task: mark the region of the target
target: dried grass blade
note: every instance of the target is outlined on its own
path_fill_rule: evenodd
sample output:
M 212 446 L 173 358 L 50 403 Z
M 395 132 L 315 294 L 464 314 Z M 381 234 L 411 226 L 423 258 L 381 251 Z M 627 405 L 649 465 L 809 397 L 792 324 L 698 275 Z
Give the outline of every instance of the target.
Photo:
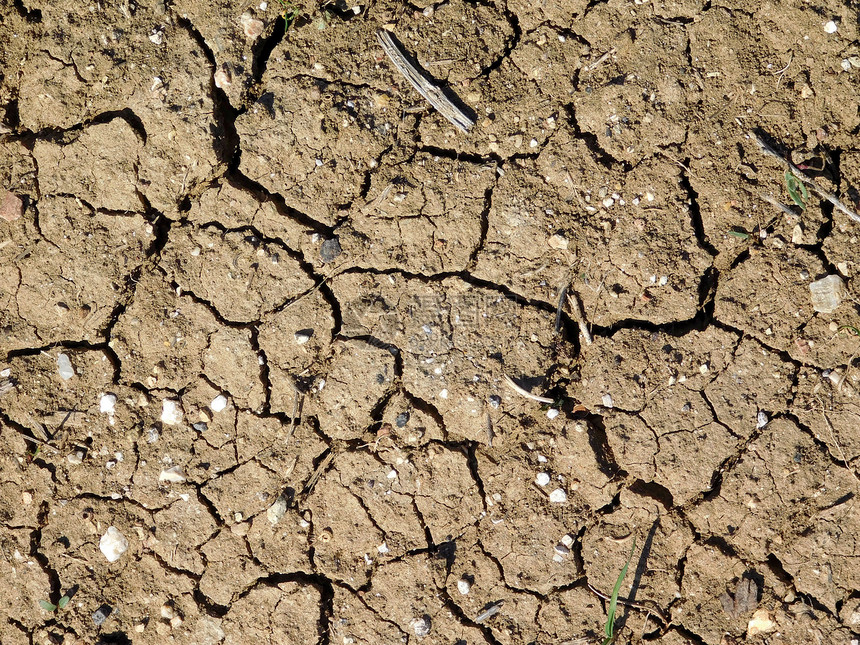
M 450 122 L 462 131 L 467 133 L 474 125 L 474 121 L 451 101 L 440 88 L 429 81 L 419 68 L 413 65 L 397 45 L 388 31 L 380 29 L 377 33 L 377 38 L 384 51 L 395 67 L 426 100 Z

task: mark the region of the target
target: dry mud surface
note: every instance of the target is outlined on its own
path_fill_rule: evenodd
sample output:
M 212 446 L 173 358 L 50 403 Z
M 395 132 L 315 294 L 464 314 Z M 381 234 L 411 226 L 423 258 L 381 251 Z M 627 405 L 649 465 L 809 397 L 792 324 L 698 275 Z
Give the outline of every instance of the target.
M 760 152 L 750 132 L 757 129 L 852 209 L 860 194 L 858 2 L 651 0 L 464 0 L 298 5 L 287 29 L 283 5 L 223 0 L 6 0 L 0 11 L 0 640 L 4 645 L 61 643 L 582 644 L 602 642 L 609 593 L 635 542 L 619 617 L 617 643 L 724 645 L 744 643 L 850 645 L 860 640 L 859 370 L 857 223 L 812 193 L 804 212 L 790 201 L 780 164 Z M 375 35 L 384 26 L 476 121 L 465 135 L 427 106 L 388 61 Z M 840 305 L 828 313 L 814 310 L 809 284 L 829 274 L 844 281 Z

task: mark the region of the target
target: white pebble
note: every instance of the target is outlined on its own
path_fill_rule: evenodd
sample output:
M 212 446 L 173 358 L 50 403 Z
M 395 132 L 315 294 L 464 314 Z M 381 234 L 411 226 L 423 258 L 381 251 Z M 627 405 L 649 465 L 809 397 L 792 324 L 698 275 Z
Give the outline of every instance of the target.
M 168 425 L 175 425 L 180 424 L 183 418 L 183 414 L 180 403 L 178 401 L 170 399 L 165 399 L 162 403 L 162 411 L 160 419 L 164 423 Z
M 181 466 L 174 466 L 169 468 L 162 470 L 159 476 L 159 483 L 181 483 L 186 481 L 185 475 Z
M 561 543 L 565 546 L 569 548 L 571 548 L 574 542 L 574 537 L 569 534 L 567 534 L 560 539 Z
M 838 30 L 838 26 L 835 22 L 831 20 L 824 25 L 824 29 L 826 33 L 830 34 L 834 33 Z
M 76 451 L 75 453 L 71 453 L 67 456 L 67 460 L 70 464 L 74 465 L 78 465 L 82 463 L 83 459 L 83 451 Z
M 558 543 L 554 548 L 554 551 L 559 555 L 564 556 L 570 554 L 570 549 L 562 543 Z
M 219 412 L 223 411 L 226 407 L 228 402 L 227 398 L 223 395 L 218 395 L 211 401 L 210 405 L 210 409 L 214 412 Z
M 470 591 L 471 587 L 471 583 L 468 579 L 464 578 L 460 578 L 457 582 L 457 586 L 458 590 L 461 595 L 467 595 Z
M 431 628 L 431 624 L 429 616 L 425 616 L 418 618 L 414 618 L 409 624 L 416 636 L 421 637 L 427 636 L 429 633 Z
M 268 3 L 264 1 L 260 3 L 259 8 L 262 11 L 266 11 L 268 6 Z
M 117 400 L 116 395 L 108 393 L 101 395 L 100 402 L 100 412 L 105 414 L 112 415 L 115 413 L 115 407 Z
M 385 542 L 383 542 L 383 543 L 377 546 L 377 549 L 378 553 L 383 554 L 389 553 L 390 549 L 389 548 Z
M 267 519 L 272 525 L 276 525 L 285 514 L 288 508 L 287 499 L 284 495 L 279 495 L 275 502 L 267 509 Z
M 769 422 L 769 418 L 766 412 L 760 410 L 757 415 L 757 421 L 756 425 L 757 429 L 764 428 Z
M 607 393 L 602 396 L 602 402 L 604 407 L 609 408 L 613 408 L 613 399 L 611 395 Z
M 537 474 L 535 481 L 539 486 L 546 486 L 550 481 L 550 476 L 547 472 L 542 472 Z
M 559 414 L 559 410 L 554 408 L 550 408 L 547 412 L 547 416 L 549 419 L 553 419 L 557 417 Z
M 439 392 L 439 397 L 443 399 L 447 399 L 449 394 L 447 389 L 444 389 Z
M 305 331 L 297 331 L 294 336 L 297 344 L 302 345 L 306 343 L 310 340 L 311 336 L 312 335 Z
M 567 501 L 567 495 L 565 491 L 561 488 L 557 488 L 549 494 L 549 501 L 553 503 L 563 503 Z
M 57 358 L 59 375 L 64 380 L 70 380 L 75 374 L 68 355 L 64 353 L 60 353 Z
M 109 562 L 115 562 L 128 550 L 129 546 L 127 538 L 117 529 L 113 526 L 110 526 L 100 540 L 99 547 L 103 554 Z

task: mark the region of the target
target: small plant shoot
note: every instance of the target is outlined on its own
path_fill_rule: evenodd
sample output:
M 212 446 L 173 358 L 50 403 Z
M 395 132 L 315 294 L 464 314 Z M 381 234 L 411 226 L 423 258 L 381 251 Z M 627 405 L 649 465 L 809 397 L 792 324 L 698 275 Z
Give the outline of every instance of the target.
M 617 609 L 618 601 L 618 597 L 623 580 L 626 575 L 627 570 L 636 548 L 636 542 L 634 537 L 634 539 L 630 554 L 616 581 L 611 597 L 607 615 L 607 621 L 605 625 L 605 632 L 606 638 L 601 645 L 611 645 L 615 639 L 615 616 Z
M 793 174 L 789 171 L 785 171 L 784 177 L 789 194 L 795 204 L 799 206 L 802 210 L 806 210 L 806 204 L 809 199 L 809 194 L 804 184 Z

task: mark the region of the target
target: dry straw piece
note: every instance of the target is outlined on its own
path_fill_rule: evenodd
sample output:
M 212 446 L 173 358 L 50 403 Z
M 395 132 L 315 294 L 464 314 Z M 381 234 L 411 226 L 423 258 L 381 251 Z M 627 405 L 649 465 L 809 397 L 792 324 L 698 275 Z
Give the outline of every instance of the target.
M 398 46 L 388 31 L 381 29 L 376 32 L 378 40 L 384 51 L 396 68 L 425 99 L 450 122 L 466 134 L 474 125 L 474 121 L 451 101 L 440 88 L 432 83 L 419 68 L 415 66 Z

